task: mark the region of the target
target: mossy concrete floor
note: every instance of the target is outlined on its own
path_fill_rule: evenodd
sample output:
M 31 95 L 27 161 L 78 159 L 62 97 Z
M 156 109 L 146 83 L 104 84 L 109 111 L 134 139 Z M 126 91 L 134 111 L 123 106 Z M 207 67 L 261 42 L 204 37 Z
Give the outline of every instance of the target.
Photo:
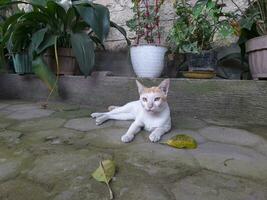
M 148 133 L 143 132 L 138 135 L 132 143 L 124 144 L 120 142 L 120 136 L 126 132 L 130 122 L 109 121 L 101 126 L 96 126 L 90 117 L 90 113 L 99 109 L 94 107 L 86 107 L 56 103 L 50 103 L 47 109 L 40 108 L 40 103 L 16 101 L 0 101 L 0 200 L 101 200 L 108 199 L 108 191 L 105 185 L 97 182 L 91 177 L 91 173 L 98 167 L 100 159 L 113 159 L 117 166 L 116 175 L 110 183 L 115 195 L 115 199 L 126 200 L 250 200 L 267 200 L 267 126 L 253 126 L 225 119 L 199 119 L 195 117 L 190 118 L 181 116 L 172 120 L 174 125 L 172 131 L 164 136 L 163 141 L 177 134 L 187 134 L 193 136 L 198 142 L 198 148 L 194 150 L 179 150 L 160 144 L 150 143 L 148 139 Z

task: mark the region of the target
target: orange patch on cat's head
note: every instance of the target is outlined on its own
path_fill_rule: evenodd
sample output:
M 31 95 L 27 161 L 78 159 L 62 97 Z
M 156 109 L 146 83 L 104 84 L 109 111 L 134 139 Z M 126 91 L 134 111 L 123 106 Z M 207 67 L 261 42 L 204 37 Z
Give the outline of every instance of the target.
M 160 88 L 158 87 L 151 87 L 149 88 L 144 88 L 143 93 L 161 93 L 162 92 Z
M 161 98 L 164 100 L 168 99 L 167 98 L 167 95 L 169 87 L 170 81 L 169 79 L 166 79 L 162 81 L 159 86 L 156 86 L 148 88 L 144 86 L 137 80 L 136 79 L 136 83 L 138 87 L 138 91 L 140 95 L 147 93 L 156 93 L 160 94 Z
M 145 93 L 156 93 L 160 94 L 161 99 L 164 101 L 168 100 L 167 99 L 167 97 L 162 91 L 159 87 L 151 87 L 149 88 L 144 88 L 143 93 L 142 91 L 143 95 Z

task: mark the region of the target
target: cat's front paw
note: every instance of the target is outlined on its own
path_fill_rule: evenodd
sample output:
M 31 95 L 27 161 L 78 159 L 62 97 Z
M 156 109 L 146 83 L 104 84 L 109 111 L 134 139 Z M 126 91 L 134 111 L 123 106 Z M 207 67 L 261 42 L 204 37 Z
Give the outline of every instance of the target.
M 108 116 L 107 115 L 103 115 L 101 116 L 96 118 L 96 125 L 98 126 L 102 124 L 103 123 L 108 120 Z
M 96 118 L 99 117 L 103 115 L 103 113 L 92 113 L 91 116 L 92 118 Z
M 125 134 L 121 137 L 121 141 L 125 143 L 129 143 L 130 142 L 134 139 L 134 135 L 130 134 Z
M 157 142 L 161 139 L 161 135 L 159 135 L 155 133 L 151 133 L 149 136 L 150 141 L 153 142 Z

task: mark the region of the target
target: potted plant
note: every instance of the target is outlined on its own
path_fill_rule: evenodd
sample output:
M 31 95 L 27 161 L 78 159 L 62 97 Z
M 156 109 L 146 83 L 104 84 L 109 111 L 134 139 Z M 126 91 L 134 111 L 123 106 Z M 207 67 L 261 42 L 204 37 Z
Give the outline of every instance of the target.
M 198 0 L 194 5 L 184 0 L 180 2 L 175 2 L 174 6 L 176 10 L 177 17 L 178 17 L 175 21 L 168 37 L 169 42 L 173 52 L 177 52 L 186 55 L 186 64 L 188 67 L 189 71 L 198 71 L 202 72 L 205 71 L 213 73 L 216 69 L 217 57 L 214 43 L 215 37 L 216 39 L 229 37 L 229 35 L 233 34 L 233 28 L 229 22 L 229 18 L 232 15 L 223 11 L 223 4 L 219 4 L 218 1 L 208 0 Z
M 64 43 L 59 42 L 57 50 L 58 57 L 58 61 L 60 68 L 59 75 L 73 75 L 78 73 L 79 71 L 77 62 L 75 56 L 71 47 L 71 45 L 67 44 L 70 42 L 66 41 L 62 42 Z M 57 69 L 56 62 L 55 53 L 53 49 L 54 48 L 49 48 L 44 54 L 44 60 L 48 66 L 50 66 L 53 72 L 56 73 L 57 73 Z
M 78 62 L 80 71 L 87 76 L 91 71 L 94 64 L 95 52 L 94 54 L 95 45 L 103 45 L 103 42 L 109 32 L 110 27 L 116 27 L 126 38 L 126 32 L 120 27 L 110 20 L 109 10 L 105 6 L 85 1 L 67 1 L 67 5 L 53 0 L 39 1 L 22 2 L 25 4 L 29 5 L 33 8 L 17 16 L 12 16 L 14 19 L 12 24 L 6 29 L 6 36 L 8 39 L 9 48 L 11 52 L 17 52 L 28 51 L 30 56 L 30 60 L 33 64 L 33 70 L 43 79 L 49 80 L 52 77 L 47 77 L 48 73 L 47 66 L 40 58 L 52 47 L 55 55 L 55 62 L 57 66 L 57 70 L 59 74 L 60 66 L 58 56 L 58 46 L 63 43 L 70 45 L 77 61 Z M 1 7 L 13 5 L 14 4 L 21 4 L 21 1 L 6 0 Z
M 248 54 L 249 65 L 252 78 L 256 80 L 261 79 L 267 79 L 267 0 L 256 0 L 248 1 L 249 8 L 244 12 L 233 0 L 230 0 L 235 4 L 242 15 L 242 16 L 238 23 L 234 24 L 236 29 L 239 34 L 239 39 L 238 43 L 241 48 L 242 57 L 244 58 L 246 53 Z
M 133 5 L 134 17 L 126 23 L 130 30 L 136 32 L 136 37 L 135 44 L 130 47 L 130 51 L 131 61 L 133 68 L 135 72 L 138 77 L 147 77 L 152 78 L 159 77 L 163 71 L 164 65 L 164 58 L 167 48 L 161 45 L 162 40 L 161 31 L 162 29 L 160 25 L 160 17 L 159 13 L 161 5 L 163 4 L 164 0 L 152 0 L 152 4 L 150 0 L 133 0 Z
M 7 39 L 6 31 L 9 26 L 20 14 L 14 14 L 14 12 L 17 12 L 12 9 L 1 9 L 2 4 L 0 2 L 0 14 L 1 12 L 0 19 L 0 71 L 9 71 L 9 67 L 8 65 L 9 61 L 8 50 L 9 45 L 7 42 L 8 37 Z M 26 52 L 25 52 L 21 54 L 14 53 L 16 54 L 12 54 L 13 65 L 15 70 L 17 73 L 32 72 L 31 68 L 28 61 L 29 61 L 28 56 Z M 12 17 L 8 17 L 8 15 L 10 16 Z M 13 13 L 14 15 L 12 16 Z
M 0 15 L 0 73 L 4 71 L 6 64 L 5 59 L 6 61 L 5 56 L 5 49 L 3 34 L 3 26 L 5 18 L 4 16 Z

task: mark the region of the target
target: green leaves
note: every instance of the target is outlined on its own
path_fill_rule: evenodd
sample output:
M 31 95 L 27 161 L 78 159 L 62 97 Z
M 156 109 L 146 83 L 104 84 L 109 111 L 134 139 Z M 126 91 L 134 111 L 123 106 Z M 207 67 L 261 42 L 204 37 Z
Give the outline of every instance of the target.
M 56 88 L 53 90 L 56 91 L 57 91 L 56 81 L 56 77 L 54 73 L 48 68 L 44 62 L 41 57 L 37 57 L 33 62 L 32 65 L 33 71 L 46 85 L 49 89 L 51 92 L 55 86 Z
M 116 169 L 114 161 L 108 160 L 103 160 L 105 161 L 101 161 L 99 166 L 96 170 L 96 171 L 92 173 L 93 178 L 97 181 L 106 183 L 107 186 L 109 190 L 110 195 L 110 199 L 113 199 L 113 193 L 109 185 L 109 183 L 115 174 L 115 171 Z
M 17 53 L 27 51 L 31 53 L 33 58 L 40 56 L 49 48 L 56 43 L 59 47 L 72 48 L 80 68 L 81 72 L 87 76 L 93 67 L 95 56 L 95 44 L 103 47 L 103 41 L 108 35 L 110 26 L 111 26 L 119 30 L 124 35 L 129 45 L 130 43 L 126 36 L 126 32 L 123 28 L 110 21 L 109 9 L 102 5 L 91 3 L 85 0 L 83 1 L 73 1 L 73 4 L 69 4 L 70 8 L 66 11 L 59 1 L 51 0 L 31 0 L 28 2 L 23 2 L 30 5 L 34 8 L 27 13 L 21 12 L 6 19 L 2 27 L 3 36 L 1 38 L 1 51 L 3 50 L 2 46 L 4 45 L 9 47 L 8 49 L 10 53 Z M 14 4 L 23 3 L 22 1 L 1 0 L 0 8 L 4 8 L 9 7 Z M 86 30 L 91 30 L 90 34 L 85 33 Z
M 43 39 L 43 40 L 36 50 L 36 53 L 39 55 L 43 53 L 44 53 L 45 49 L 46 51 L 47 49 L 55 44 L 55 39 L 58 37 L 55 35 L 51 35 L 47 33 L 46 33 Z
M 71 36 L 71 42 L 74 54 L 77 59 L 79 66 L 82 72 L 85 76 L 89 75 L 90 72 L 94 65 L 95 59 L 94 44 L 92 40 L 90 39 L 86 33 L 72 33 Z
M 43 42 L 45 34 L 46 34 L 47 30 L 46 28 L 42 29 L 41 29 L 33 34 L 32 37 L 31 47 L 32 51 L 37 50 L 40 44 Z
M 110 25 L 110 21 L 109 19 L 110 17 L 109 10 L 105 7 L 101 5 L 96 4 L 93 6 L 88 6 L 76 5 L 75 7 L 80 15 L 83 19 L 92 29 L 102 42 L 107 36 L 109 32 Z
M 156 43 L 160 45 L 161 43 L 161 34 L 163 31 L 163 27 L 159 24 L 161 23 L 160 18 L 160 10 L 161 6 L 164 1 L 165 0 L 155 1 L 150 1 L 132 0 L 133 4 L 133 5 L 132 9 L 134 14 L 132 18 L 127 21 L 126 22 L 126 26 L 127 25 L 130 31 L 134 31 L 136 35 L 136 44 L 139 44 L 141 40 L 146 41 L 149 45 L 150 43 L 154 44 Z M 127 41 L 129 46 L 129 41 Z
M 127 42 L 128 45 L 131 45 L 131 41 L 127 38 L 127 34 L 124 28 L 123 28 L 115 23 L 111 21 L 110 22 L 110 26 L 117 29 L 125 38 Z
M 168 140 L 164 143 L 162 144 L 166 144 L 172 147 L 182 149 L 193 149 L 197 148 L 197 143 L 194 138 L 191 137 L 187 135 L 177 135 Z
M 172 49 L 180 53 L 200 53 L 203 51 L 212 49 L 215 36 L 218 33 L 222 40 L 234 34 L 234 30 L 230 23 L 230 22 L 233 17 L 230 13 L 225 12 L 222 8 L 218 3 L 218 1 L 208 0 L 199 0 L 193 5 L 186 3 L 176 3 L 176 12 L 179 17 L 175 22 L 173 27 L 168 37 L 168 40 L 171 45 Z

